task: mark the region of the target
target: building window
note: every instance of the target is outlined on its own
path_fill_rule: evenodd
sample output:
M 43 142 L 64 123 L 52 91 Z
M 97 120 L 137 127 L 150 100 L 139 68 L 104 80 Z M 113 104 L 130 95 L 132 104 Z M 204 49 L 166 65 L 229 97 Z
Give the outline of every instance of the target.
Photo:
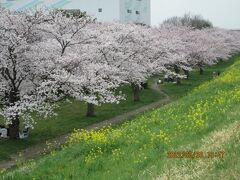
M 128 8 L 127 13 L 132 13 L 132 10 L 129 10 Z
M 102 8 L 100 8 L 99 7 L 98 12 L 102 12 Z
M 140 11 L 136 11 L 136 14 L 139 15 L 140 13 Z

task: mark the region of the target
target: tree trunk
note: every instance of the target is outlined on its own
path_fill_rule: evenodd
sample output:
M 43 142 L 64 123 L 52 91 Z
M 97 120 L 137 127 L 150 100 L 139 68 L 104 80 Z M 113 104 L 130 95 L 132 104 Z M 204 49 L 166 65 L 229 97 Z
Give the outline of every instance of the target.
M 94 108 L 95 110 L 94 105 L 95 104 L 89 103 L 87 103 L 87 112 L 86 116 L 88 117 L 92 117 L 96 114 L 94 114 Z
M 19 130 L 20 122 L 19 117 L 18 115 L 11 117 L 11 124 L 9 124 L 9 132 L 8 132 L 10 139 L 18 139 L 19 137 Z M 12 89 L 9 95 L 9 100 L 10 104 L 8 105 L 12 106 L 13 105 L 20 99 L 18 91 L 16 89 Z
M 179 74 L 180 73 L 180 69 L 176 66 L 174 66 L 175 73 Z
M 177 85 L 180 85 L 181 84 L 181 80 L 178 76 L 177 78 Z
M 136 102 L 140 101 L 140 89 L 139 85 L 132 84 L 133 94 L 133 98 L 134 102 Z
M 202 74 L 203 76 L 204 69 L 203 71 L 203 67 L 199 67 L 200 71 L 199 70 L 201 76 Z
M 187 70 L 183 70 L 185 75 L 186 75 L 187 79 L 189 79 L 189 71 Z
M 176 66 L 174 66 L 175 73 L 179 74 L 180 73 L 180 69 Z M 177 80 L 177 84 L 180 85 L 181 84 L 181 80 L 178 76 L 176 79 Z
M 19 126 L 20 124 L 19 117 L 16 117 L 12 119 L 12 124 L 9 124 L 9 133 L 8 131 L 10 139 L 18 139 L 19 137 Z
M 141 83 L 141 85 L 144 89 L 148 89 L 148 83 L 146 81 L 145 83 Z

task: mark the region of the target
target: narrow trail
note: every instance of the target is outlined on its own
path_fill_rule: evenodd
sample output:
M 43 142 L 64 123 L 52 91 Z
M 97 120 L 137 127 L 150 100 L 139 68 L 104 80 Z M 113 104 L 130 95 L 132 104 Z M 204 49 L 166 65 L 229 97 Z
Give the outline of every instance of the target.
M 114 117 L 104 121 L 90 125 L 84 128 L 84 129 L 91 130 L 97 130 L 109 125 L 115 125 L 124 122 L 130 118 L 141 113 L 146 111 L 149 110 L 160 107 L 167 104 L 171 102 L 170 98 L 167 94 L 160 90 L 160 89 L 158 85 L 154 80 L 155 83 L 151 84 L 150 88 L 154 90 L 159 92 L 159 93 L 164 95 L 164 98 L 157 101 L 153 103 L 146 105 L 135 110 L 130 111 Z M 0 164 L 0 170 L 3 169 L 8 169 L 17 165 L 18 160 L 24 161 L 29 160 L 35 158 L 44 153 L 47 148 L 47 147 L 46 143 L 41 143 L 27 148 L 26 149 L 21 151 L 21 158 L 17 153 L 11 156 L 11 160 L 5 161 L 1 161 Z M 53 144 L 57 144 L 57 147 L 63 144 L 67 141 L 69 134 L 67 134 L 55 138 L 48 141 L 48 142 Z

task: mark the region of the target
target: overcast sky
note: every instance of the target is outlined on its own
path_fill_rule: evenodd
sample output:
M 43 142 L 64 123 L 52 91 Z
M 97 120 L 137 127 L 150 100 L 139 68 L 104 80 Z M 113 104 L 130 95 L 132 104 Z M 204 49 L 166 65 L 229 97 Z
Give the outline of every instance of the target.
M 152 18 L 151 16 L 152 25 L 156 25 L 160 23 L 165 19 L 169 17 L 176 16 L 181 16 L 187 12 L 188 13 L 189 12 L 193 14 L 200 14 L 206 18 L 213 22 L 214 26 L 226 28 L 231 29 L 240 29 L 240 0 L 151 0 L 152 12 Z

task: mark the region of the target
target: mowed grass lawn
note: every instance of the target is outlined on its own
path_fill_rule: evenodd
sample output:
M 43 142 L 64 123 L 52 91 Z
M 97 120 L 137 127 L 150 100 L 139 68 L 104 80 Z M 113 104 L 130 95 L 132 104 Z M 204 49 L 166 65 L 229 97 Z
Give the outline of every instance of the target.
M 48 140 L 71 132 L 75 129 L 80 129 L 92 124 L 102 121 L 123 113 L 136 109 L 145 105 L 156 101 L 163 98 L 164 96 L 155 91 L 150 89 L 146 89 L 141 92 L 141 101 L 136 103 L 132 101 L 132 94 L 131 87 L 126 86 L 121 89 L 125 94 L 127 98 L 119 104 L 105 104 L 96 108 L 96 117 L 85 117 L 86 109 L 86 104 L 76 101 L 71 102 L 73 103 L 61 103 L 60 108 L 57 110 L 58 116 L 45 119 L 37 120 L 37 123 L 34 129 L 30 131 L 30 136 L 28 139 L 15 141 L 5 140 L 0 140 L 0 161 L 9 159 L 11 154 L 14 154 L 30 146 L 47 141 Z M 189 92 L 195 87 L 206 81 L 212 79 L 212 71 L 223 71 L 229 66 L 235 62 L 236 58 L 235 56 L 229 60 L 218 64 L 214 66 L 205 68 L 205 71 L 203 75 L 201 75 L 196 71 L 191 72 L 189 80 L 183 80 L 181 85 L 178 85 L 170 83 L 166 83 L 161 85 L 161 89 L 166 92 L 170 96 L 173 101 L 185 95 Z M 149 83 L 155 83 L 155 78 L 149 80 Z M 0 118 L 0 124 L 3 124 L 3 119 Z
M 163 107 L 146 112 L 123 124 L 115 128 L 110 127 L 96 131 L 75 131 L 71 136 L 67 145 L 60 151 L 54 152 L 36 160 L 33 160 L 14 169 L 2 173 L 3 179 L 16 179 L 20 180 L 41 179 L 92 179 L 96 180 L 117 179 L 200 179 L 204 180 L 207 179 L 238 179 L 240 176 L 240 158 L 239 154 L 240 150 L 240 118 L 240 58 L 234 58 L 235 63 L 217 78 L 204 83 L 188 93 L 188 95 Z M 187 152 L 203 152 L 203 156 L 198 157 L 194 155 L 190 158 L 167 158 L 168 151 Z M 223 158 L 219 156 L 220 150 L 225 152 Z M 218 155 L 216 157 L 209 156 L 209 152 Z

